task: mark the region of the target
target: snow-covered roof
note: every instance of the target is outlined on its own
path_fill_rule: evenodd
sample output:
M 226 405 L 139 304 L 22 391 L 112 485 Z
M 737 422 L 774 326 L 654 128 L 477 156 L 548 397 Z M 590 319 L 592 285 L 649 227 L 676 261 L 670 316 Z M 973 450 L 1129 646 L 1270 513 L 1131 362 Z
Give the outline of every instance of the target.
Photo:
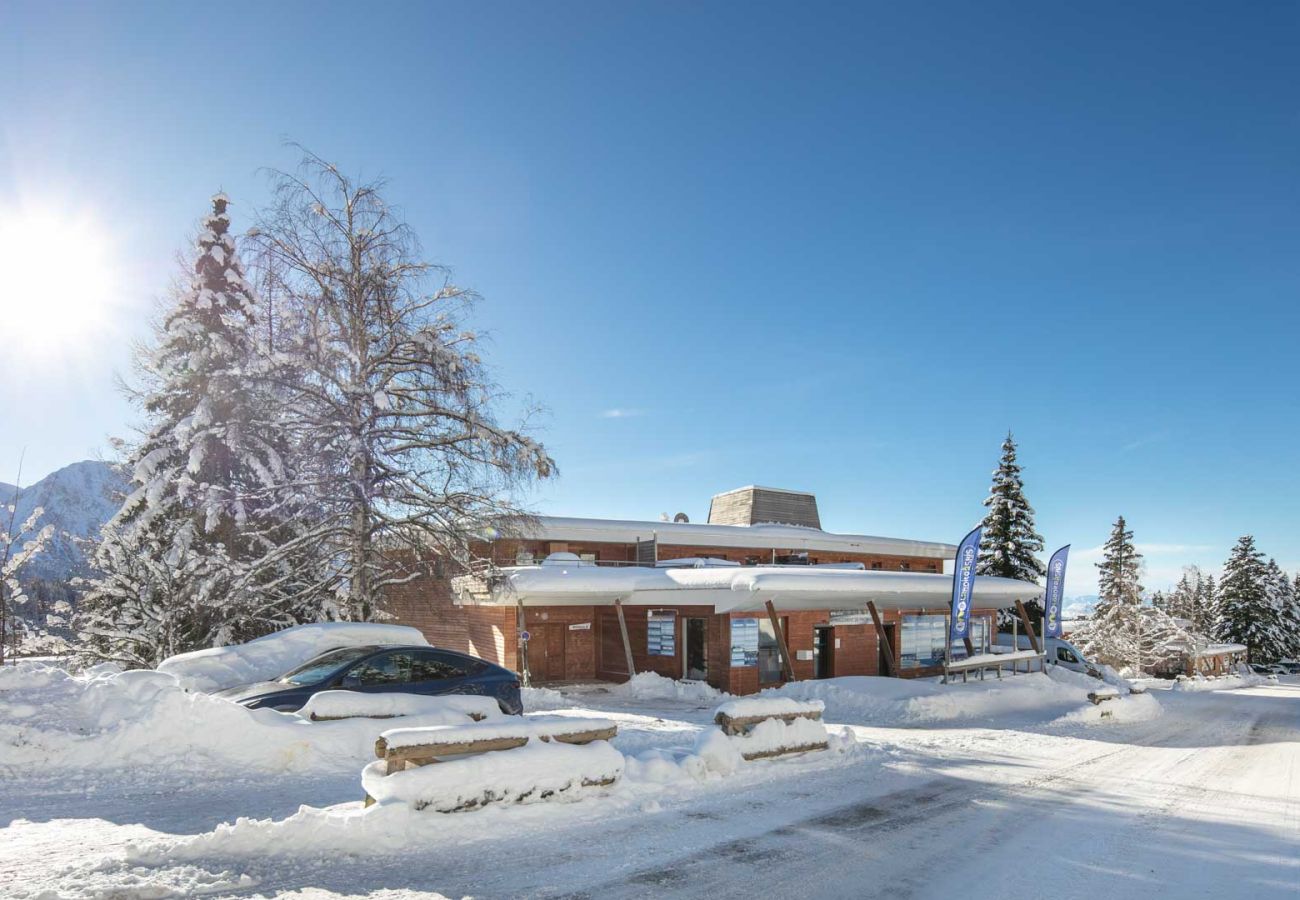
M 1233 643 L 1224 643 L 1222 644 L 1211 644 L 1198 650 L 1196 655 L 1201 657 L 1233 654 L 1238 653 L 1243 653 L 1247 651 L 1247 646 Z
M 506 568 L 490 594 L 468 599 L 464 591 L 459 602 L 533 606 L 566 605 L 609 605 L 617 598 L 630 605 L 708 605 L 720 612 L 761 610 L 769 599 L 781 610 L 863 609 L 868 600 L 889 609 L 944 608 L 950 601 L 953 581 L 950 575 L 901 572 L 842 570 L 794 566 L 776 567 L 760 566 L 687 568 L 531 566 Z M 974 603 L 976 607 L 1000 607 L 1041 596 L 1042 587 L 1013 579 L 980 577 L 975 580 Z
M 558 541 L 626 543 L 657 538 L 661 543 L 683 546 L 721 547 L 759 550 L 830 551 L 865 554 L 897 555 L 939 559 L 952 558 L 957 548 L 952 544 L 853 534 L 837 534 L 803 526 L 771 524 L 747 525 L 731 525 L 541 516 L 531 521 L 523 536 L 538 540 Z

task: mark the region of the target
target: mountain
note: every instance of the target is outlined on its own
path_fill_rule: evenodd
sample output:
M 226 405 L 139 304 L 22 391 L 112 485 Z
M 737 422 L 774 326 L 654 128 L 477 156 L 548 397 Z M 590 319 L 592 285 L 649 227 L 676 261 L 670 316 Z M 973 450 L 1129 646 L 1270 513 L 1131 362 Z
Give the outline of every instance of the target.
M 45 510 L 37 526 L 54 525 L 55 533 L 43 552 L 32 560 L 23 571 L 24 579 L 39 578 L 61 583 L 89 571 L 87 539 L 97 538 L 100 528 L 119 508 L 121 496 L 127 485 L 126 478 L 115 465 L 99 461 L 84 461 L 67 466 L 22 489 L 0 482 L 0 504 L 9 505 L 17 493 L 15 528 L 19 527 L 37 506 Z M 0 528 L 8 528 L 7 516 L 0 524 Z

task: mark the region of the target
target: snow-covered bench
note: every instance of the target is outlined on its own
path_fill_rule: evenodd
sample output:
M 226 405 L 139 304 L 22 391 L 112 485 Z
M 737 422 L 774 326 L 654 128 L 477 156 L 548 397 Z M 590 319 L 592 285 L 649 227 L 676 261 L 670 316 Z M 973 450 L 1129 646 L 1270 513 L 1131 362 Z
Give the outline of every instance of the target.
M 1120 693 L 1118 689 L 1110 685 L 1099 687 L 1088 693 L 1088 698 L 1094 705 L 1098 705 L 1103 702 L 1120 698 Z
M 757 697 L 736 699 L 722 704 L 715 710 L 715 721 L 723 733 L 739 744 L 743 758 L 748 760 L 828 749 L 829 739 L 821 720 L 825 704 L 820 700 L 802 701 L 789 698 L 769 698 Z
M 441 720 L 426 723 L 432 725 L 446 725 L 463 724 L 466 720 L 479 721 L 503 716 L 497 701 L 491 697 L 468 695 L 448 695 L 432 696 L 402 693 L 370 693 L 342 690 L 331 690 L 317 693 L 297 712 L 299 716 L 315 721 L 328 721 L 352 718 L 389 718 L 413 716 L 434 717 Z
M 954 674 L 962 674 L 964 684 L 968 680 L 969 672 L 978 672 L 981 680 L 985 678 L 985 673 L 990 670 L 994 671 L 999 680 L 1002 676 L 1003 667 L 1009 663 L 1014 675 L 1018 670 L 1018 666 L 1021 661 L 1026 662 L 1026 672 L 1030 671 L 1034 660 L 1040 661 L 1040 668 L 1045 657 L 1042 652 L 1031 650 L 1016 650 L 1011 652 L 978 654 L 960 659 L 945 659 L 943 666 L 944 670 L 943 683 L 948 683 Z
M 617 724 L 607 719 L 582 719 L 559 716 L 509 718 L 454 726 L 401 728 L 384 731 L 374 746 L 378 760 L 362 772 L 367 806 L 389 797 L 404 799 L 419 809 L 431 806 L 443 811 L 470 809 L 495 800 L 524 800 L 538 794 L 543 798 L 570 787 L 611 785 L 622 773 L 622 756 L 607 743 L 617 735 Z M 599 743 L 581 753 L 576 748 Z M 483 760 L 483 754 L 492 754 L 492 760 Z

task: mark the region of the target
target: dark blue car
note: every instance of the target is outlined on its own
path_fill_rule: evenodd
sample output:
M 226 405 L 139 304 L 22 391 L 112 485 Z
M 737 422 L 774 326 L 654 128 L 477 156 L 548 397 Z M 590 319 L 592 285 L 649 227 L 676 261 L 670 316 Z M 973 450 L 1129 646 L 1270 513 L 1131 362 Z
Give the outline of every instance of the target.
M 288 712 L 299 710 L 313 694 L 328 690 L 344 690 L 368 693 L 406 693 L 426 695 L 458 694 L 494 697 L 505 714 L 522 715 L 522 706 L 519 681 L 515 673 L 480 659 L 452 651 L 423 646 L 360 646 L 329 651 L 285 674 L 275 681 L 248 684 L 215 693 L 250 708 L 267 708 Z

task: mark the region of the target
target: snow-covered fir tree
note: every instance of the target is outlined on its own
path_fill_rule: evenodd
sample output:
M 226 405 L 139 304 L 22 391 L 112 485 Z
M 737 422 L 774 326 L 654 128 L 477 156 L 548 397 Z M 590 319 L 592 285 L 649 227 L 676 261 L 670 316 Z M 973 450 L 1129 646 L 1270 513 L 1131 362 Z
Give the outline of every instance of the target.
M 1072 636 L 1085 654 L 1113 667 L 1140 670 L 1145 667 L 1144 651 L 1150 652 L 1150 638 L 1144 636 L 1143 587 L 1140 582 L 1142 556 L 1133 545 L 1133 532 L 1128 529 L 1124 518 L 1119 516 L 1105 545 L 1102 562 L 1096 564 L 1099 570 L 1099 602 L 1090 617 Z
M 1297 617 L 1296 602 L 1292 581 L 1274 559 L 1270 559 L 1265 569 L 1266 589 L 1270 605 L 1274 608 L 1278 623 L 1278 631 L 1277 642 L 1274 650 L 1277 659 L 1290 659 L 1300 654 L 1300 621 Z
M 415 236 L 382 199 L 378 184 L 358 184 L 318 158 L 308 155 L 299 174 L 281 174 L 276 180 L 276 200 L 252 234 L 261 251 L 258 265 L 265 274 L 266 295 L 283 317 L 276 344 L 277 383 L 290 396 L 285 407 L 301 453 L 295 464 L 298 488 L 314 510 L 308 521 L 309 538 L 328 555 L 334 580 L 320 589 L 334 591 L 339 617 L 366 621 L 381 614 L 384 587 L 416 577 L 432 556 L 465 560 L 468 546 L 489 527 L 516 519 L 519 512 L 507 499 L 518 482 L 551 476 L 555 465 L 542 446 L 520 429 L 497 424 L 498 397 L 484 372 L 475 334 L 460 322 L 473 295 L 452 283 L 445 270 L 422 260 Z
M 1002 445 L 1002 455 L 998 468 L 994 471 L 990 493 L 983 503 L 988 510 L 982 524 L 983 530 L 976 574 L 1017 579 L 1036 583 L 1046 575 L 1046 567 L 1037 555 L 1043 551 L 1043 539 L 1035 530 L 1033 509 L 1025 498 L 1022 471 L 1017 461 L 1017 446 L 1010 431 Z M 1034 626 L 1038 627 L 1043 610 L 1041 601 L 1033 600 L 1025 604 Z M 1016 614 L 1014 609 L 1004 609 L 999 612 L 999 626 L 1010 630 L 1012 619 Z
M 1257 549 L 1253 536 L 1247 535 L 1239 539 L 1225 564 L 1223 577 L 1218 586 L 1219 599 L 1219 618 L 1216 629 L 1217 637 L 1225 641 L 1246 645 L 1252 662 L 1271 662 L 1284 655 L 1287 644 L 1280 612 L 1276 605 L 1276 590 L 1270 579 L 1269 568 L 1264 561 L 1264 554 Z
M 97 573 L 81 605 L 78 626 L 90 655 L 131 665 L 153 665 L 171 653 L 247 639 L 316 616 L 294 598 L 279 558 L 265 563 L 267 552 L 290 541 L 301 524 L 278 492 L 286 477 L 280 405 L 261 386 L 255 300 L 237 254 L 224 195 L 218 194 L 201 225 L 190 283 L 163 317 L 153 346 L 144 348 L 138 360 L 140 385 L 128 393 L 143 415 L 142 435 L 126 455 L 133 483 L 118 512 L 105 527 L 93 562 Z

